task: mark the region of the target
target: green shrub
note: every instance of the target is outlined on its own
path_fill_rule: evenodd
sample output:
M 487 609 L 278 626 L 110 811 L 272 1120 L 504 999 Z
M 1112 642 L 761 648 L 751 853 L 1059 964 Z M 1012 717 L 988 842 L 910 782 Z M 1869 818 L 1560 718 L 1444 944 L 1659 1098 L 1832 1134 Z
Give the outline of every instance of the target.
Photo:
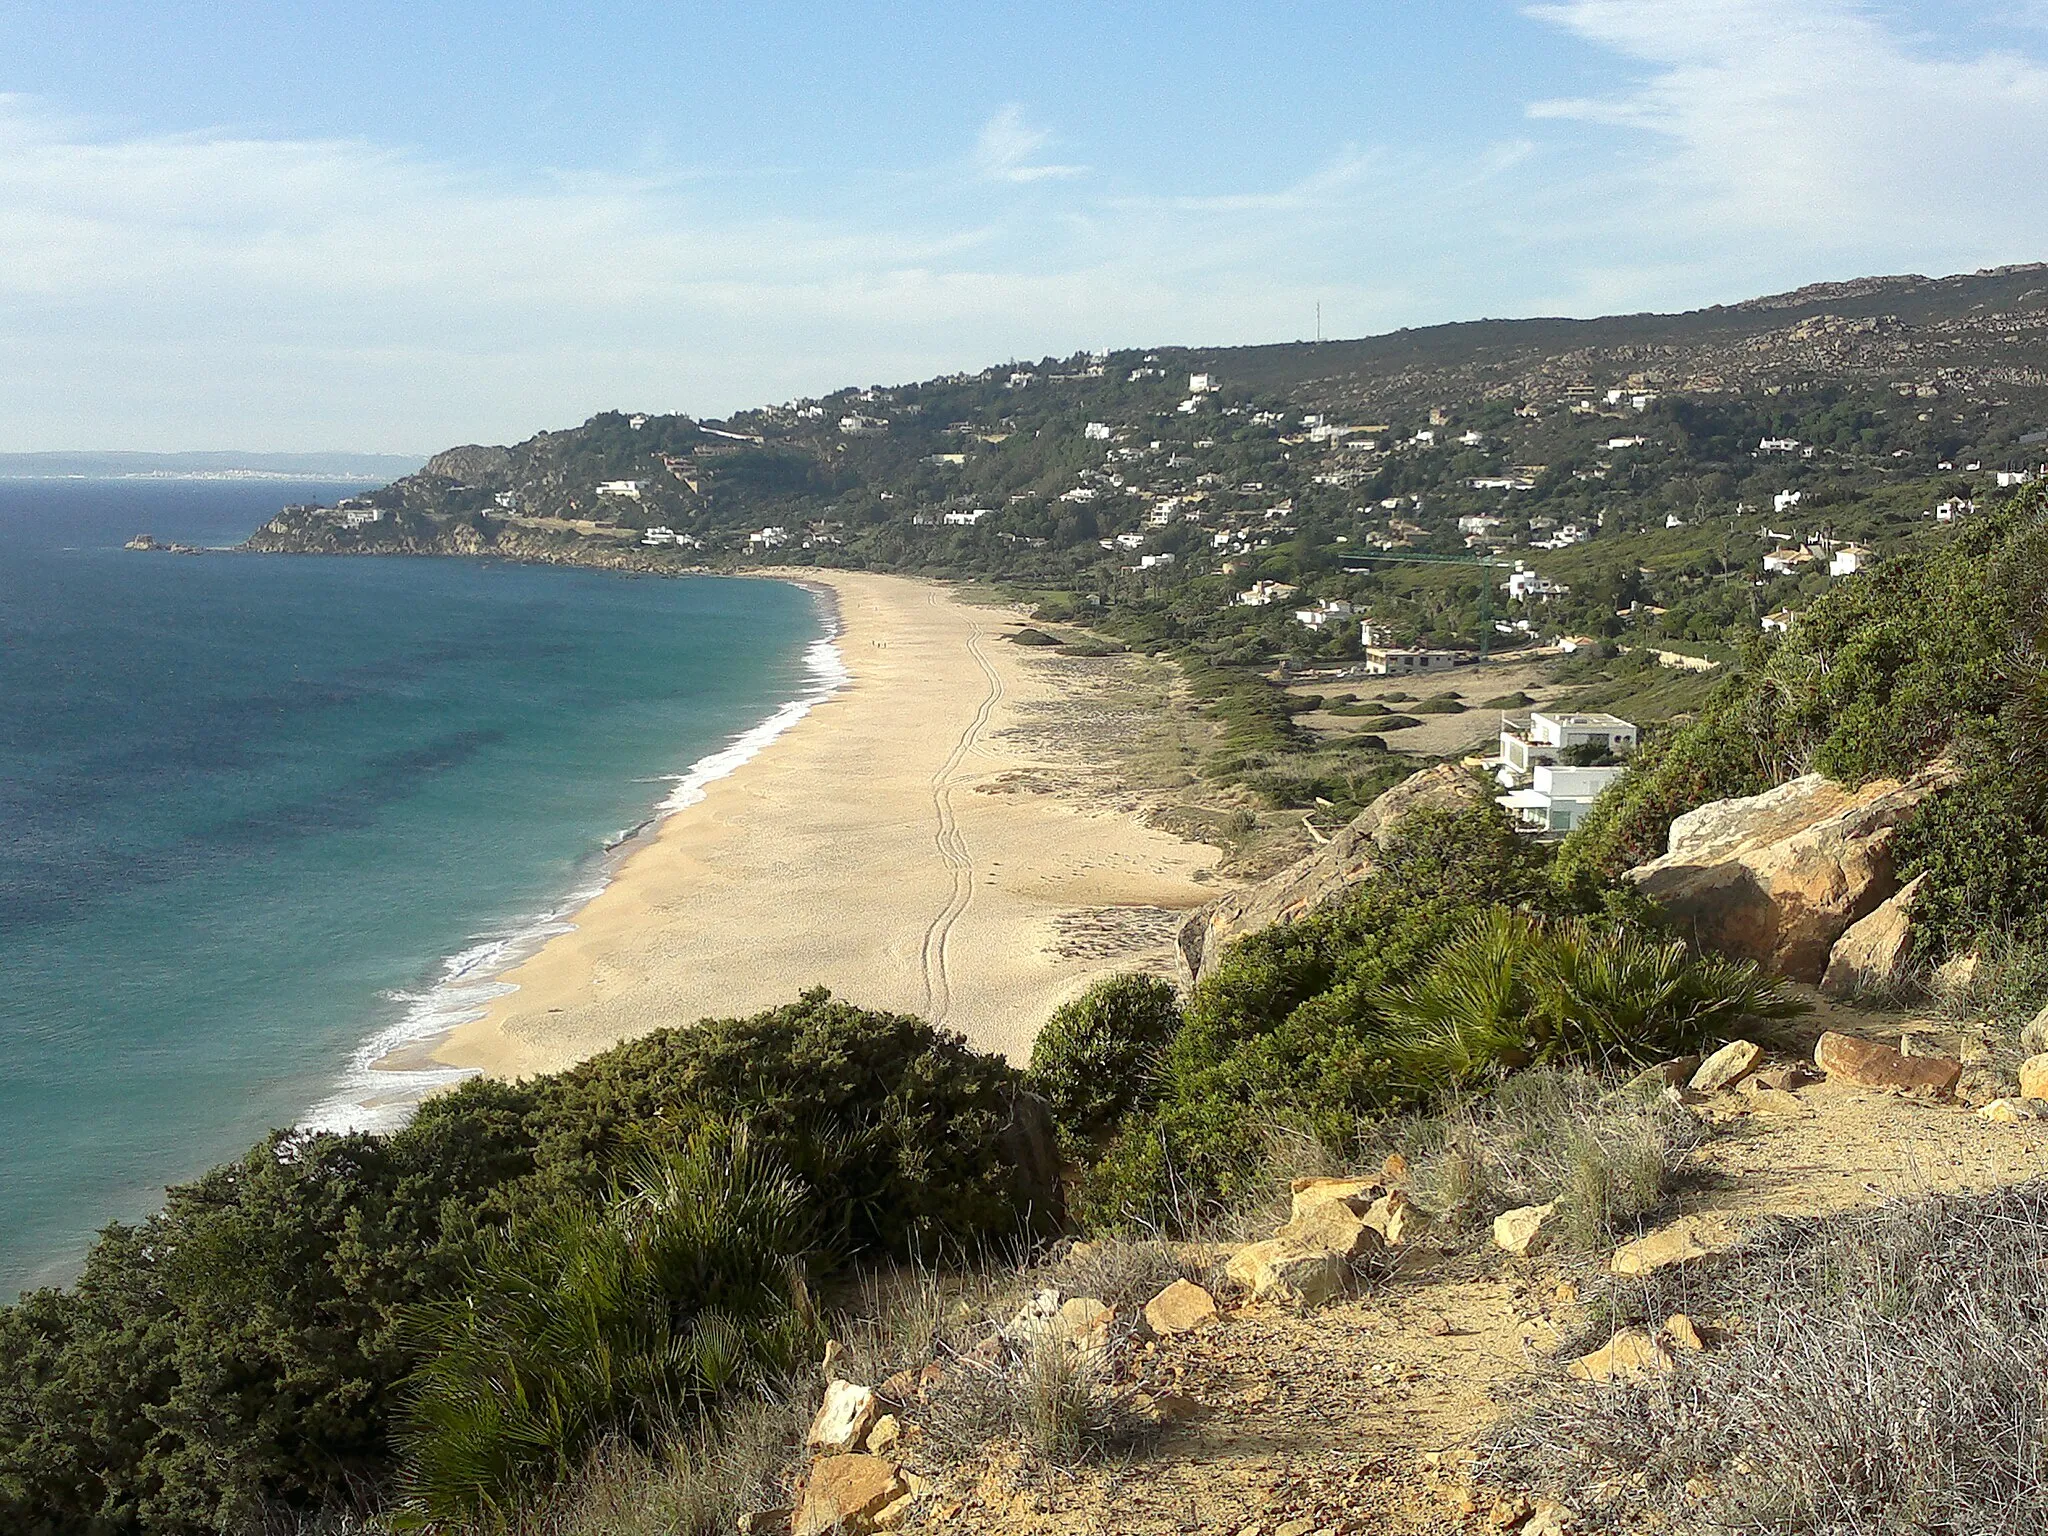
M 1417 715 L 1458 714 L 1466 712 L 1467 707 L 1453 695 L 1442 695 L 1424 699 L 1410 706 L 1411 713 Z
M 1024 1171 L 1010 1132 L 1020 1073 L 919 1020 L 855 1009 L 818 990 L 785 1009 L 642 1037 L 560 1075 L 514 1085 L 477 1081 L 426 1102 L 409 1126 L 387 1135 L 274 1135 L 242 1159 L 170 1191 L 163 1211 L 136 1227 L 111 1226 L 93 1247 L 75 1288 L 34 1293 L 0 1318 L 0 1529 L 146 1531 L 172 1536 L 256 1528 L 264 1519 L 353 1507 L 390 1476 L 400 1386 L 419 1359 L 399 1320 L 412 1308 L 457 1295 L 508 1226 L 529 1230 L 548 1211 L 600 1201 L 627 1168 L 674 1151 L 704 1126 L 746 1119 L 758 1154 L 790 1169 L 803 1185 L 815 1241 L 840 1256 L 976 1249 L 1050 1226 L 1059 1206 L 1054 1170 Z
M 1046 1099 L 1064 1141 L 1075 1151 L 1092 1145 L 1132 1110 L 1149 1107 L 1157 1098 L 1161 1055 L 1182 1025 L 1178 994 L 1169 982 L 1152 976 L 1122 975 L 1099 980 L 1079 997 L 1056 1010 L 1034 1041 L 1028 1083 Z
M 486 1245 L 451 1295 L 410 1310 L 409 1319 L 422 1360 L 402 1427 L 405 1500 L 414 1522 L 437 1529 L 493 1529 L 509 1523 L 534 1491 L 572 1476 L 599 1443 L 613 1437 L 649 1447 L 726 1394 L 796 1368 L 819 1340 L 801 1269 L 812 1236 L 804 1190 L 739 1132 L 706 1124 L 676 1153 L 632 1159 L 604 1203 L 570 1202 L 535 1215 Z
M 1550 881 L 1539 848 L 1517 837 L 1489 804 L 1460 814 L 1425 810 L 1401 824 L 1378 869 L 1335 907 L 1238 940 L 1198 983 L 1169 1052 L 1155 1109 L 1129 1117 L 1083 1184 L 1082 1207 L 1090 1221 L 1181 1223 L 1252 1192 L 1261 1176 L 1261 1127 L 1296 1130 L 1342 1153 L 1366 1121 L 1493 1082 L 1519 1067 L 1551 1062 L 1598 1066 L 1673 1054 L 1725 1033 L 1744 1016 L 1781 1017 L 1798 1010 L 1749 964 L 1692 956 L 1683 944 L 1653 936 L 1624 902 L 1596 917 L 1599 893 Z

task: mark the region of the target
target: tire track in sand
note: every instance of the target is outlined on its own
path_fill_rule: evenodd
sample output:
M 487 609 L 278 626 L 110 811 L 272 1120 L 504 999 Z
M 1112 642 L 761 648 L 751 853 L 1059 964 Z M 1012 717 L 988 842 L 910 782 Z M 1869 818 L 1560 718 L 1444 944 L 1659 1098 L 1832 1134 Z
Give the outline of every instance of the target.
M 951 876 L 951 894 L 925 931 L 920 956 L 920 970 L 924 993 L 923 1016 L 931 1023 L 942 1023 L 951 1007 L 951 990 L 946 951 L 951 930 L 973 901 L 974 874 L 970 851 L 959 829 L 952 803 L 954 775 L 978 742 L 1005 690 L 1001 675 L 988 658 L 982 646 L 983 629 L 969 615 L 967 648 L 988 681 L 989 691 L 932 782 L 932 799 L 936 824 L 934 846 Z M 930 600 L 934 608 L 943 604 L 936 594 Z

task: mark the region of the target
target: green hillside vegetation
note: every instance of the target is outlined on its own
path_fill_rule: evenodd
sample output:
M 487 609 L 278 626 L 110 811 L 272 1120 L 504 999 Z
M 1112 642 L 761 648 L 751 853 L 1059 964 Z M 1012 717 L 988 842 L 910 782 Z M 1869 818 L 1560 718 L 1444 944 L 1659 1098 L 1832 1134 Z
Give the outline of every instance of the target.
M 2048 496 L 2038 486 L 1933 550 L 1896 557 L 1866 579 L 1840 583 L 1812 604 L 1786 637 L 1753 640 L 1745 669 L 1718 689 L 1693 722 L 1649 747 L 1562 848 L 1560 865 L 1572 874 L 1601 879 L 1662 852 L 1673 817 L 1709 800 L 1759 791 L 1814 770 L 1851 784 L 1908 774 L 1945 754 L 1963 770 L 1962 783 L 1933 797 L 1903 832 L 1903 874 L 1932 876 L 1916 918 L 1945 953 L 1962 953 L 1989 930 L 2036 941 L 2048 937 L 2048 676 L 2042 657 L 2048 638 Z

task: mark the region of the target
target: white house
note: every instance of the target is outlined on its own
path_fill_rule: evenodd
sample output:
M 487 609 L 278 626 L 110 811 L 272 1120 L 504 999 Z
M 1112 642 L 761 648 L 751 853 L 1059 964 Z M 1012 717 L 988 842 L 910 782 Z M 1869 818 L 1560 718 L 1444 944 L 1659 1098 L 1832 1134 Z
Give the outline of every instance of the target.
M 1298 595 L 1298 587 L 1289 583 L 1260 580 L 1255 582 L 1247 590 L 1237 595 L 1235 602 L 1245 606 L 1264 606 L 1291 599 Z
M 629 417 L 628 423 L 631 430 L 641 430 L 649 418 L 644 414 L 637 413 Z
M 1414 647 L 1399 648 L 1387 646 L 1369 645 L 1365 651 L 1365 669 L 1368 674 L 1394 676 L 1447 670 L 1457 665 L 1458 653 L 1446 650 L 1437 650 Z
M 1112 431 L 1109 425 L 1104 423 L 1090 421 L 1084 427 L 1084 439 L 1092 441 L 1109 441 L 1112 436 Z
M 1531 786 L 1497 797 L 1497 802 L 1510 813 L 1519 831 L 1539 835 L 1567 833 L 1580 824 L 1602 792 L 1626 770 L 1619 767 L 1568 768 L 1545 765 L 1535 769 Z
M 636 479 L 601 481 L 595 488 L 600 495 L 610 495 L 635 500 L 640 500 L 643 482 Z
M 1139 569 L 1147 569 L 1169 567 L 1175 563 L 1175 555 L 1171 552 L 1154 553 L 1140 556 Z
M 770 549 L 780 547 L 788 541 L 789 533 L 785 527 L 771 526 L 749 533 L 748 541 L 750 548 Z
M 1146 541 L 1146 535 L 1136 532 L 1126 532 L 1115 535 L 1109 543 L 1115 548 L 1131 551 L 1141 548 Z
M 1800 574 L 1813 563 L 1815 556 L 1806 548 L 1780 547 L 1765 555 L 1762 562 L 1764 571 L 1771 574 L 1786 575 Z
M 2033 482 L 2036 477 L 2035 471 L 2027 469 L 2013 471 L 1996 471 L 1996 484 L 2002 488 L 2025 486 Z
M 1504 519 L 1496 516 L 1482 514 L 1462 516 L 1457 520 L 1457 528 L 1460 533 L 1485 535 L 1504 525 Z
M 1349 601 L 1324 599 L 1312 607 L 1295 610 L 1293 617 L 1299 623 L 1313 629 L 1323 629 L 1334 621 L 1348 621 L 1354 613 L 1353 605 Z
M 1463 446 L 1470 447 L 1480 447 L 1485 441 L 1483 434 L 1475 430 L 1464 432 L 1457 441 Z
M 863 437 L 883 435 L 887 430 L 887 422 L 869 417 L 856 412 L 841 417 L 838 423 L 838 430 L 841 435 L 852 437 Z
M 641 542 L 647 546 L 673 545 L 678 541 L 676 531 L 666 526 L 657 525 L 646 529 Z
M 342 518 L 346 528 L 355 529 L 381 521 L 384 515 L 381 509 L 372 507 L 367 509 L 361 508 L 351 508 L 342 512 Z
M 1977 509 L 1974 500 L 1961 497 L 1950 497 L 1936 505 L 1932 510 L 1932 515 L 1938 523 L 1947 524 L 1975 514 Z
M 1391 645 L 1394 639 L 1393 627 L 1385 621 L 1367 617 L 1360 621 L 1360 643 L 1362 647 L 1386 647 Z
M 1208 373 L 1190 373 L 1188 394 L 1196 396 L 1214 392 L 1220 389 L 1220 381 L 1214 376 Z
M 1527 601 L 1548 602 L 1554 597 L 1566 595 L 1571 591 L 1568 585 L 1554 582 L 1534 571 L 1518 565 L 1503 584 L 1511 601 Z
M 1797 453 L 1803 446 L 1799 440 L 1790 438 L 1776 438 L 1766 437 L 1759 440 L 1758 453 Z
M 1788 633 L 1798 614 L 1789 609 L 1780 609 L 1763 616 L 1760 622 L 1763 632 Z
M 958 510 L 945 512 L 943 516 L 944 524 L 954 526 L 975 526 L 990 514 L 991 509 L 980 508 L 969 511 Z
M 1643 446 L 1648 441 L 1644 436 L 1624 436 L 1607 439 L 1606 448 L 1610 451 L 1618 451 L 1631 449 Z
M 1504 788 L 1526 783 L 1538 765 L 1554 764 L 1567 749 L 1591 746 L 1618 753 L 1634 752 L 1640 738 L 1637 726 L 1609 713 L 1535 711 L 1524 720 L 1502 715 L 1500 730 L 1499 776 Z
M 1830 577 L 1838 577 L 1851 575 L 1868 568 L 1877 559 L 1876 552 L 1864 546 L 1849 544 L 1837 548 L 1834 552 L 1829 568 Z
M 1786 490 L 1778 493 L 1773 497 L 1773 514 L 1782 514 L 1790 508 L 1799 504 L 1803 498 L 1803 492 Z

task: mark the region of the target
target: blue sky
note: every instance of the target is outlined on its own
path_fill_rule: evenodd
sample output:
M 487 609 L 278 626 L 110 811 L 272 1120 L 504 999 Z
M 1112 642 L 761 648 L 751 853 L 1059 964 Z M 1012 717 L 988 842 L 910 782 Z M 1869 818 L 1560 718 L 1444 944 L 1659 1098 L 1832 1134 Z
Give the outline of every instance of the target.
M 715 414 L 751 403 L 1092 346 L 1270 341 L 1309 335 L 1318 301 L 1332 336 L 1482 316 L 1683 308 L 1874 271 L 1952 272 L 2048 254 L 2048 0 L 1561 0 L 1555 3 L 768 5 L 0 3 L 0 450 L 82 447 L 427 450 L 458 440 L 510 440 L 611 406 Z

